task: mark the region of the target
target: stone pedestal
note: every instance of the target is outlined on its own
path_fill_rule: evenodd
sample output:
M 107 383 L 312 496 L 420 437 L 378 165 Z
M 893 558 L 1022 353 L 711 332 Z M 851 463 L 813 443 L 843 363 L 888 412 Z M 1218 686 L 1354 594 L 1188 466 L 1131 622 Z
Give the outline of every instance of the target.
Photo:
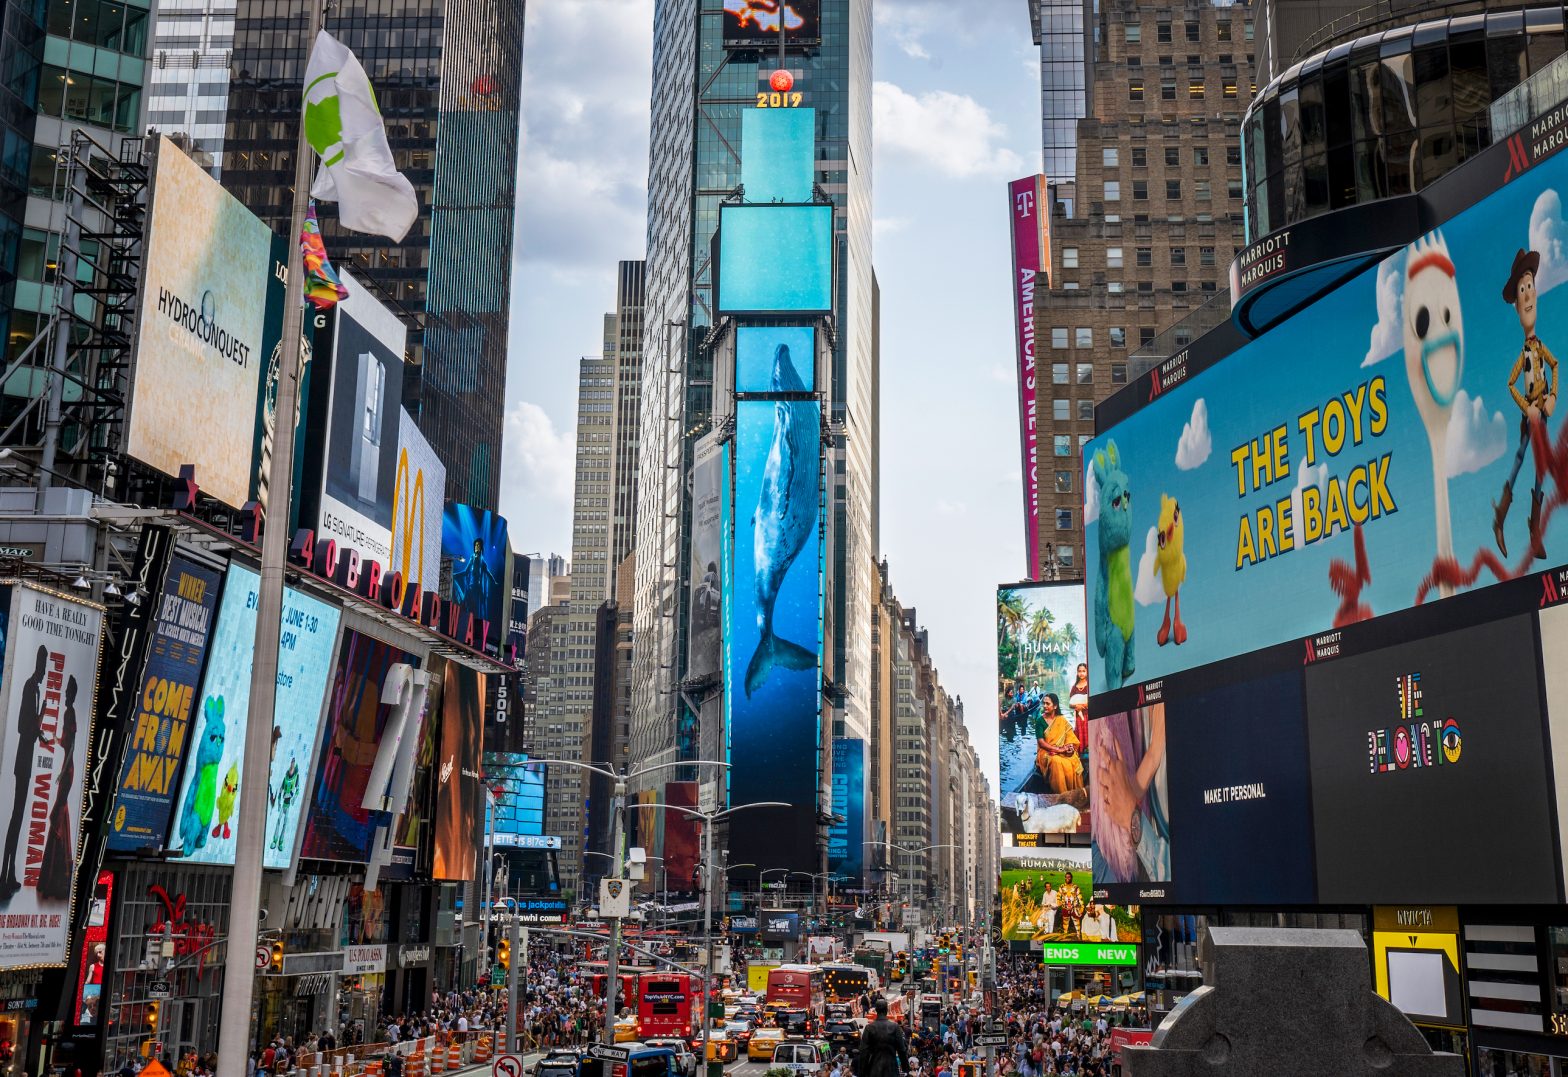
M 1212 928 L 1206 942 L 1205 985 L 1188 995 L 1164 1020 L 1149 1045 L 1123 1048 L 1124 1073 L 1133 1077 L 1464 1077 L 1464 1062 L 1458 1055 L 1433 1053 L 1409 1019 L 1373 991 L 1368 956 L 1360 936 L 1355 931 L 1258 928 Z

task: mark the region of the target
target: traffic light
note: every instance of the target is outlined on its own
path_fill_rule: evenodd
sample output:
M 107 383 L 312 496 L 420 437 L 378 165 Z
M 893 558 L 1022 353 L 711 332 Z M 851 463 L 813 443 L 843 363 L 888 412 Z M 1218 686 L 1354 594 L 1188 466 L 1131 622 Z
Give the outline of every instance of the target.
M 281 939 L 273 942 L 271 948 L 271 967 L 274 973 L 280 973 L 283 965 L 284 955 L 284 945 Z
M 155 1035 L 159 1025 L 161 1005 L 160 1001 L 151 1001 L 147 1004 L 146 1019 L 146 1023 L 150 1033 Z
M 504 938 L 499 941 L 496 951 L 496 956 L 497 962 L 501 968 L 509 970 L 511 954 L 510 953 L 510 941 Z

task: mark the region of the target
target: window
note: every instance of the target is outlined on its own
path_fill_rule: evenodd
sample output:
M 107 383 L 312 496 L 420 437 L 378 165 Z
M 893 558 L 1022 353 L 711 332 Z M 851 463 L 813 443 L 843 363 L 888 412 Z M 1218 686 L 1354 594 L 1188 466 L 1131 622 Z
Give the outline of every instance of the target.
M 1144 86 L 1142 80 L 1139 79 L 1128 82 L 1128 97 L 1130 101 L 1144 101 Z
M 1123 268 L 1123 248 L 1119 247 L 1109 247 L 1106 251 L 1106 264 L 1107 268 Z
M 1181 181 L 1178 179 L 1167 179 L 1166 184 L 1166 198 L 1169 200 L 1179 200 L 1181 197 Z
M 1134 167 L 1147 167 L 1147 148 L 1143 146 L 1134 146 L 1131 152 L 1131 162 Z
M 1187 290 L 1187 281 L 1172 281 L 1171 286 L 1171 291 L 1174 293 L 1185 293 Z
M 1102 165 L 1105 167 L 1117 167 L 1119 163 L 1118 147 L 1106 147 L 1102 149 Z
M 1078 268 L 1079 264 L 1079 248 L 1075 247 L 1064 247 L 1062 251 L 1062 267 L 1065 269 L 1069 268 L 1074 269 Z
M 1053 327 L 1051 330 L 1051 347 L 1058 349 L 1064 349 L 1068 347 L 1068 331 L 1066 327 Z
M 1063 399 L 1058 398 L 1052 401 L 1053 409 L 1053 420 L 1057 422 L 1065 422 L 1069 420 L 1071 412 L 1071 400 Z
M 1226 76 L 1222 81 L 1222 96 L 1227 99 L 1235 99 L 1237 96 L 1237 82 L 1234 78 Z
M 1170 262 L 1173 267 L 1185 266 L 1187 264 L 1186 251 L 1185 247 L 1172 247 L 1170 250 Z
M 1180 150 L 1179 146 L 1166 146 L 1164 149 L 1164 158 L 1166 167 L 1179 167 L 1180 163 Z
M 1217 40 L 1223 42 L 1228 42 L 1233 40 L 1232 24 L 1229 21 L 1221 20 L 1216 23 L 1216 32 Z
M 1156 332 L 1154 328 L 1148 327 L 1139 327 L 1139 343 L 1140 349 L 1146 349 L 1152 346 L 1155 340 Z
M 1240 199 L 1242 196 L 1242 184 L 1240 180 L 1229 180 L 1227 183 L 1227 196 L 1232 199 Z
M 1120 295 L 1127 290 L 1127 286 L 1118 280 L 1109 280 L 1105 282 L 1105 290 L 1107 295 Z
M 1206 167 L 1210 164 L 1209 151 L 1206 146 L 1198 146 L 1193 148 L 1193 165 L 1200 167 Z
M 1070 544 L 1060 544 L 1056 545 L 1057 560 L 1060 566 L 1066 568 L 1072 568 L 1075 564 L 1075 547 Z
M 1066 291 L 1073 290 L 1079 290 L 1079 283 L 1075 281 L 1067 281 L 1062 284 L 1062 290 Z
M 1176 84 L 1174 79 L 1162 79 L 1161 84 L 1161 100 L 1172 101 L 1176 100 Z
M 1200 201 L 1207 201 L 1211 200 L 1211 182 L 1207 179 L 1195 179 L 1195 198 Z
M 1186 23 L 1184 27 L 1185 31 L 1185 37 L 1188 42 L 1196 43 L 1200 41 L 1200 25 L 1197 23 Z
M 1134 200 L 1148 200 L 1148 189 L 1147 180 L 1143 179 L 1135 179 L 1133 182 L 1133 196 Z
M 1076 364 L 1076 376 L 1077 384 L 1082 385 L 1093 385 L 1093 364 L 1086 362 L 1080 362 Z
M 1078 437 L 1078 446 L 1080 453 L 1092 438 L 1094 436 L 1090 434 L 1080 434 Z
M 1086 399 L 1081 399 L 1077 401 L 1077 416 L 1080 421 L 1092 422 L 1094 418 L 1094 401 Z
M 1126 384 L 1128 372 L 1127 364 L 1123 363 L 1113 363 L 1111 366 L 1111 382 L 1114 384 Z
M 1168 22 L 1161 22 L 1157 24 L 1157 43 L 1164 44 L 1172 43 L 1172 24 Z
M 1053 452 L 1056 457 L 1070 457 L 1072 453 L 1072 440 L 1071 435 L 1058 434 L 1053 436 Z
M 1188 90 L 1190 100 L 1202 100 L 1205 96 L 1205 83 L 1200 79 L 1190 79 Z
M 1153 290 L 1153 284 L 1149 281 L 1141 281 L 1137 283 L 1137 291 L 1141 294 L 1152 294 Z
M 1178 326 L 1173 330 L 1174 344 L 1177 349 L 1185 347 L 1191 344 L 1193 337 L 1193 329 L 1189 326 Z
M 1116 181 L 1106 181 L 1104 184 L 1104 192 L 1103 197 L 1106 202 L 1120 201 L 1120 184 Z
M 1229 145 L 1226 150 L 1226 165 L 1232 167 L 1239 167 L 1241 164 L 1241 150 L 1239 145 Z
M 1055 489 L 1058 494 L 1068 494 L 1072 492 L 1073 486 L 1073 472 L 1069 470 L 1057 470 L 1055 473 Z
M 1216 263 L 1215 248 L 1211 246 L 1200 247 L 1200 266 L 1213 267 Z
M 1064 385 L 1069 383 L 1069 364 L 1064 362 L 1052 363 L 1052 378 L 1053 384 Z
M 1075 346 L 1081 348 L 1089 348 L 1093 347 L 1093 331 L 1092 327 L 1077 327 L 1075 333 Z
M 1127 66 L 1130 68 L 1141 68 L 1141 57 L 1136 55 L 1131 55 L 1126 57 L 1125 61 Z
M 1125 327 L 1118 327 L 1110 327 L 1108 331 L 1109 335 L 1110 344 L 1113 348 L 1124 349 L 1126 346 L 1126 331 Z
M 1124 33 L 1124 38 L 1126 43 L 1131 44 L 1136 44 L 1141 43 L 1141 26 L 1137 24 L 1133 24 L 1125 26 Z
M 1073 527 L 1073 513 L 1071 509 L 1057 508 L 1055 512 L 1056 529 L 1060 531 L 1063 530 L 1071 530 Z
M 1152 247 L 1140 247 L 1136 249 L 1135 259 L 1137 267 L 1152 267 Z

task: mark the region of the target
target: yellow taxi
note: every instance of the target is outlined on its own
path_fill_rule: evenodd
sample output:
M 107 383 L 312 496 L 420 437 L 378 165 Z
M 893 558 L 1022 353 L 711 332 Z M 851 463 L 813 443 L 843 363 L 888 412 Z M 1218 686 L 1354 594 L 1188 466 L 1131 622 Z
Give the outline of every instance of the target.
M 710 1030 L 707 1051 L 707 1062 L 729 1063 L 736 1061 L 738 1054 L 738 1049 L 736 1041 L 728 1036 L 723 1030 Z
M 635 1041 L 639 1037 L 636 1017 L 627 1016 L 616 1019 L 614 1030 L 614 1041 L 617 1043 Z
M 771 1061 L 775 1047 L 785 1039 L 785 1029 L 776 1028 L 759 1028 L 753 1031 L 748 1047 L 748 1060 L 753 1061 Z

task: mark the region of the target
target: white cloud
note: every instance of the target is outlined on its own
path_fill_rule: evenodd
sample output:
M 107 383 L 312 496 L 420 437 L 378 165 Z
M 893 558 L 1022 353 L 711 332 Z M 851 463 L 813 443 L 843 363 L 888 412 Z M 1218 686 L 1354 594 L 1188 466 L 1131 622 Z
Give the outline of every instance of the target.
M 1364 368 L 1387 358 L 1403 348 L 1402 305 L 1402 289 L 1404 270 L 1403 255 L 1397 255 L 1380 264 L 1377 275 L 1376 292 L 1378 320 L 1371 331 L 1368 351 L 1362 364 Z
M 1503 455 L 1508 447 L 1508 426 L 1501 411 L 1493 412 L 1489 417 L 1482 397 L 1471 398 L 1462 388 L 1456 395 L 1448 433 L 1445 467 L 1448 477 L 1479 471 Z
M 1206 399 L 1200 398 L 1195 401 L 1190 420 L 1184 425 L 1178 444 L 1175 463 L 1180 470 L 1192 470 L 1202 465 L 1210 456 L 1212 449 L 1212 438 L 1209 430 Z
M 1304 516 L 1302 505 L 1302 491 L 1311 485 L 1317 487 L 1320 495 L 1319 500 L 1320 512 L 1327 484 L 1329 470 L 1327 462 L 1312 467 L 1303 459 L 1297 469 L 1295 486 L 1291 494 L 1291 529 L 1295 545 L 1298 549 L 1304 540 L 1305 533 Z
M 1568 223 L 1564 219 L 1563 209 L 1559 195 L 1554 189 L 1548 188 L 1539 195 L 1532 210 L 1528 232 L 1530 248 L 1540 253 L 1540 265 L 1537 277 L 1537 291 L 1542 294 L 1568 278 Z
M 991 118 L 990 112 L 972 97 L 936 89 L 915 95 L 890 82 L 876 81 L 873 90 L 875 152 L 913 161 L 950 177 L 1012 176 L 1026 169 L 1021 157 L 1002 143 L 1008 134 L 1005 127 Z
M 1085 497 L 1084 523 L 1086 527 L 1098 520 L 1099 512 L 1099 494 L 1097 478 L 1091 463 L 1086 466 L 1084 483 Z
M 1145 549 L 1139 561 L 1133 596 L 1139 605 L 1148 606 L 1162 604 L 1167 597 L 1156 567 L 1157 539 L 1157 528 L 1151 527 L 1147 531 Z
M 909 226 L 910 222 L 908 218 L 896 217 L 873 217 L 873 237 L 878 238 L 903 232 Z
M 569 534 L 575 475 L 575 447 L 571 432 L 557 430 L 549 415 L 538 405 L 528 401 L 517 401 L 508 408 L 505 418 L 503 478 L 500 510 L 512 523 L 515 532 L 522 540 L 524 523 L 530 521 L 548 521 L 553 524 L 565 523 L 565 530 Z M 535 524 L 528 531 L 538 530 Z

